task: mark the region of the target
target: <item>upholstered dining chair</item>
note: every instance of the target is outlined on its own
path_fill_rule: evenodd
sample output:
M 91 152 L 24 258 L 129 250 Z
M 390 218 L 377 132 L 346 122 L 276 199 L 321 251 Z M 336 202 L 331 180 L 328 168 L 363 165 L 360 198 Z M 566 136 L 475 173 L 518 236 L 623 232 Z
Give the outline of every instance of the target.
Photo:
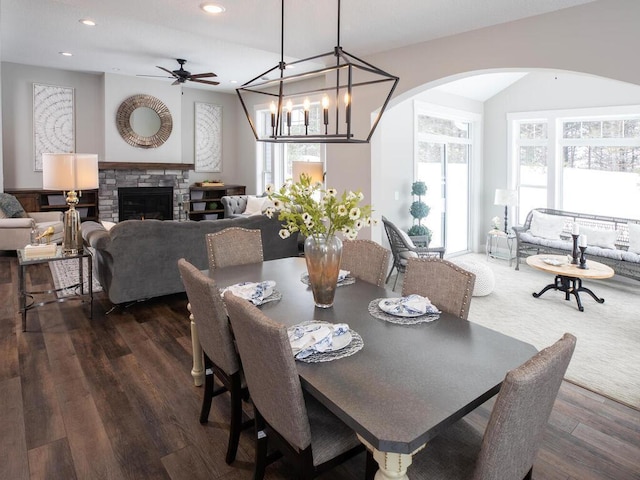
M 576 338 L 567 332 L 559 341 L 541 351 L 519 367 L 507 373 L 491 413 L 484 435 L 463 418 L 429 442 L 425 448 L 415 456 L 407 472 L 408 477 L 415 480 L 427 479 L 440 480 L 509 480 L 531 479 L 534 461 L 563 378 L 575 348 Z
M 437 247 L 433 248 L 416 246 L 406 232 L 402 231 L 398 227 L 383 216 L 382 220 L 390 246 L 393 257 L 393 266 L 389 272 L 385 283 L 388 283 L 395 268 L 396 271 L 396 277 L 394 282 L 393 291 L 396 287 L 398 278 L 401 273 L 405 273 L 408 258 L 423 257 L 434 257 L 444 258 L 445 247 Z
M 209 269 L 221 268 L 229 266 L 241 265 L 255 263 L 259 263 L 263 261 L 263 250 L 261 232 L 259 229 L 252 230 L 238 227 L 230 227 L 214 233 L 210 233 L 206 235 L 209 265 Z
M 385 283 L 386 274 L 389 267 L 389 260 L 391 252 L 377 243 L 369 240 L 344 240 L 341 263 L 341 269 L 350 271 L 352 276 L 382 287 Z
M 248 399 L 248 392 L 235 346 L 224 305 L 215 281 L 204 274 L 183 258 L 178 261 L 178 265 L 188 298 L 192 315 L 198 330 L 199 340 L 204 353 L 205 382 L 203 399 L 200 416 L 200 423 L 207 424 L 213 397 L 228 391 L 230 395 L 231 405 L 230 430 L 225 462 L 231 464 L 236 456 L 241 430 L 252 425 L 252 421 L 242 422 L 242 401 Z M 214 376 L 218 378 L 222 386 L 216 389 Z
M 254 408 L 256 431 L 256 452 L 254 480 L 262 480 L 267 465 L 274 457 L 267 455 L 268 444 L 272 444 L 290 460 L 298 478 L 310 479 L 364 450 L 353 431 L 311 396 L 303 392 L 285 326 L 270 319 L 251 303 L 228 292 L 224 296 Z
M 429 298 L 432 304 L 442 311 L 452 314 L 464 319 L 468 317 L 476 275 L 448 261 L 435 257 L 427 257 L 425 258 L 408 258 L 402 291 L 402 295 L 418 294 Z

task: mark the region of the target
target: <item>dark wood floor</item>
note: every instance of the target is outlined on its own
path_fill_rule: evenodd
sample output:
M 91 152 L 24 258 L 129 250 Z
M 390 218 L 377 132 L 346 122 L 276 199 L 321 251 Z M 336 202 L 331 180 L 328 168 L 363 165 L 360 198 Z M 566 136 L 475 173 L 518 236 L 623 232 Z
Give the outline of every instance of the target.
M 17 299 L 17 262 L 15 257 L 1 256 L 0 264 L 0 479 L 221 479 L 230 480 L 251 478 L 253 448 L 250 431 L 243 433 L 238 459 L 232 467 L 224 463 L 227 434 L 228 403 L 224 397 L 215 398 L 209 424 L 204 426 L 198 423 L 201 391 L 192 383 L 189 326 L 184 295 L 178 295 L 141 303 L 105 314 L 112 306 L 103 293 L 96 295 L 93 320 L 88 319 L 86 306 L 76 302 L 56 303 L 28 312 L 28 332 L 21 331 Z M 561 389 L 534 470 L 535 480 L 640 479 L 640 412 L 565 382 Z M 364 478 L 364 457 L 360 456 L 321 478 L 344 480 Z M 29 267 L 28 286 L 38 289 L 51 288 L 51 276 L 47 265 Z M 268 479 L 291 479 L 287 465 L 280 461 L 268 469 Z M 476 423 L 485 425 L 492 404 L 488 402 L 470 415 Z

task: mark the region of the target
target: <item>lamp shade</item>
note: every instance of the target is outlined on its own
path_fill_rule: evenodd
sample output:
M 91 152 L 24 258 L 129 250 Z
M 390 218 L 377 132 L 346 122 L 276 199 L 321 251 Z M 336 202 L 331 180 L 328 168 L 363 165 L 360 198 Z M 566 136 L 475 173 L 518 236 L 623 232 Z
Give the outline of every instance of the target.
M 508 206 L 517 205 L 517 190 L 501 189 L 496 189 L 495 193 L 494 204 L 497 205 L 501 205 Z
M 294 181 L 298 181 L 301 174 L 305 173 L 311 178 L 311 182 L 314 183 L 318 182 L 323 183 L 324 179 L 324 166 L 322 162 L 314 162 L 296 161 L 292 161 L 292 174 Z
M 54 154 L 46 152 L 43 156 L 43 188 L 49 190 L 85 190 L 98 188 L 99 184 L 98 175 L 98 155 L 94 154 L 58 153 Z

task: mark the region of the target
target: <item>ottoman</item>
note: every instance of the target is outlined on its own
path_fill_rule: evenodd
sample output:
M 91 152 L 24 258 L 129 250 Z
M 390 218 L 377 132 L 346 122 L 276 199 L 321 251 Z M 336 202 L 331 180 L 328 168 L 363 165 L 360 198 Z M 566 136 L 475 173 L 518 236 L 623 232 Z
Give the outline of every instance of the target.
M 489 266 L 484 263 L 466 260 L 461 260 L 453 259 L 452 262 L 464 269 L 475 274 L 476 278 L 472 296 L 485 296 L 490 294 L 493 290 L 495 286 L 495 277 L 493 272 Z

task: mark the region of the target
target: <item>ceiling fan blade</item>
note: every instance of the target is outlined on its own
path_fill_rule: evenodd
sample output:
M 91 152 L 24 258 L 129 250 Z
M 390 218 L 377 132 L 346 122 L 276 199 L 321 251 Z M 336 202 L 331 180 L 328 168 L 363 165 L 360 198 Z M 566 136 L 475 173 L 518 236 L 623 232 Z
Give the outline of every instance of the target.
M 145 77 L 162 78 L 175 78 L 172 76 L 170 77 L 162 75 L 145 75 L 139 74 L 135 76 Z
M 213 85 L 219 85 L 220 82 L 211 81 L 205 80 L 195 79 L 191 78 L 190 80 L 194 82 L 206 84 Z
M 173 72 L 163 67 L 159 66 L 156 67 L 164 71 L 169 74 L 173 77 L 178 78 L 178 76 Z
M 218 76 L 214 73 L 210 72 L 209 73 L 205 73 L 195 74 L 190 75 L 191 80 L 192 79 L 196 79 L 208 77 L 216 77 Z
M 182 83 L 179 79 L 177 79 L 170 85 L 178 85 Z

